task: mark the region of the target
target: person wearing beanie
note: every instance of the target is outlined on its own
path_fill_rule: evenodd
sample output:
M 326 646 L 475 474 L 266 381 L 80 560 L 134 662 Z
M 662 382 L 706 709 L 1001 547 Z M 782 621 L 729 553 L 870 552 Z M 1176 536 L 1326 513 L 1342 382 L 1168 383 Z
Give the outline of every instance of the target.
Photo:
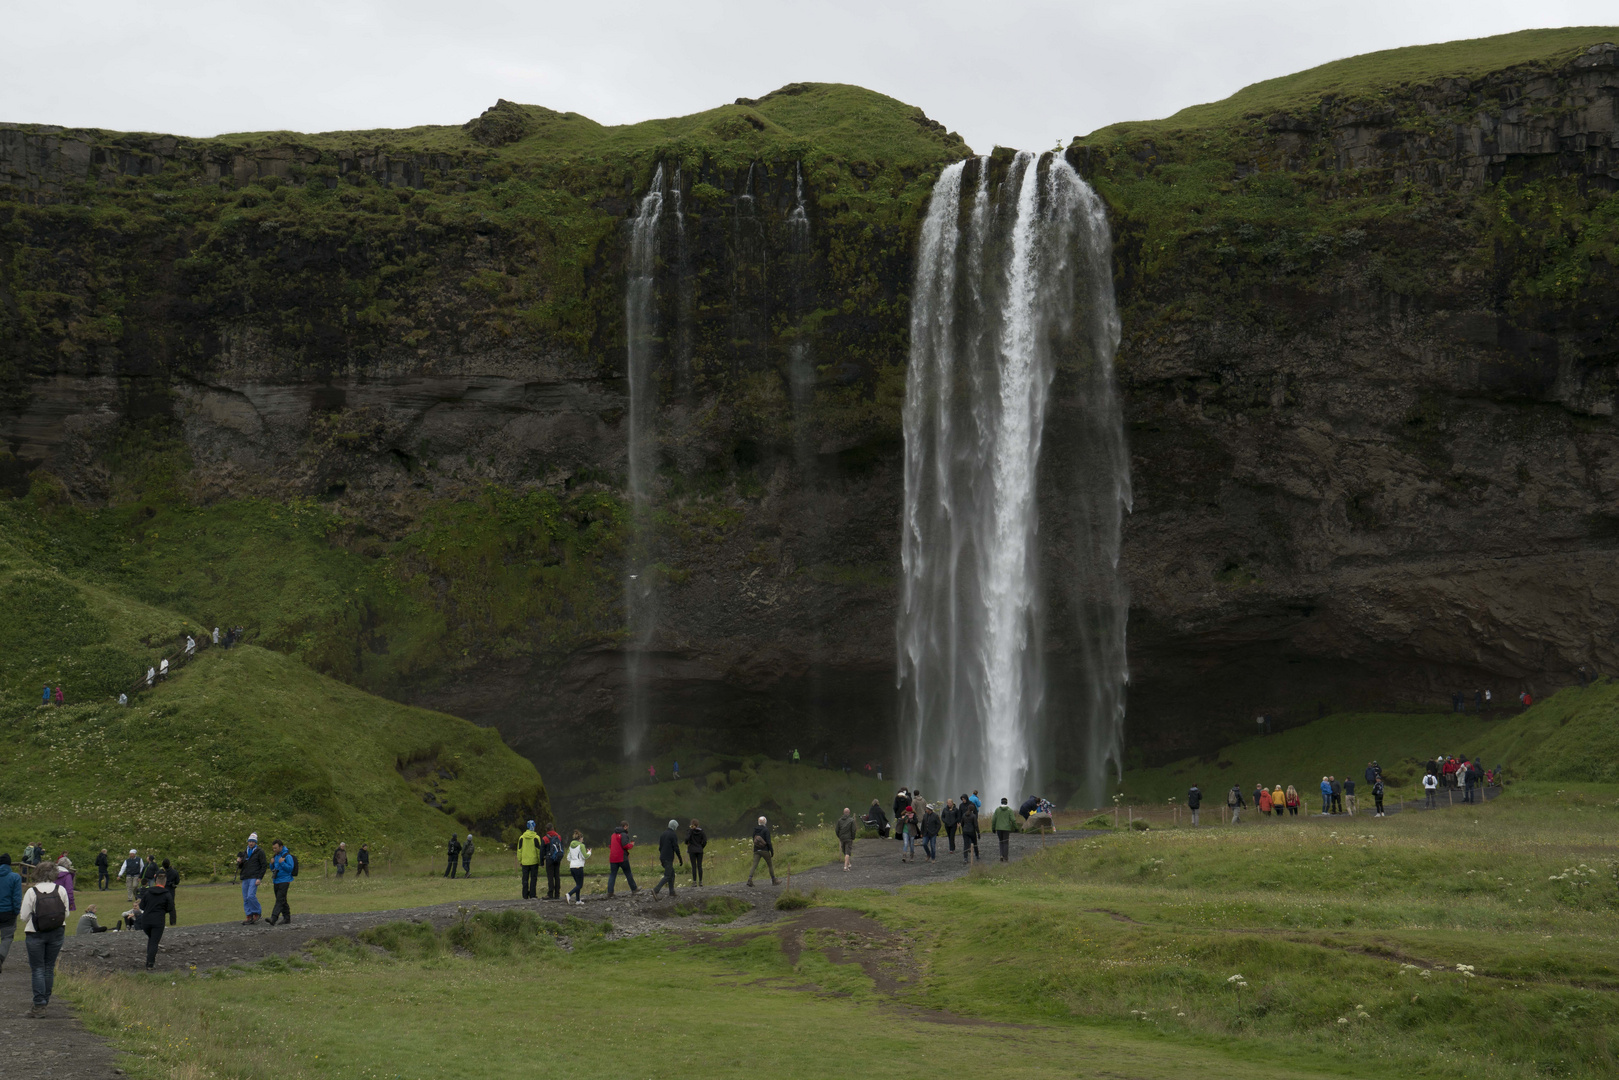
M 470 878 L 470 867 L 474 852 L 474 841 L 473 834 L 469 832 L 466 836 L 461 847 L 461 858 L 463 875 Z
M 0 968 L 2 970 L 14 938 L 18 914 L 22 905 L 22 879 L 12 868 L 12 861 L 9 853 L 0 853 Z
M 678 833 L 678 820 L 670 819 L 659 839 L 659 856 L 663 874 L 659 882 L 651 892 L 655 899 L 666 884 L 671 898 L 675 896 L 675 868 L 677 861 L 684 867 L 684 860 L 681 854 Z
M 457 875 L 461 845 L 457 834 L 451 833 L 447 845 L 447 854 L 448 862 L 443 876 L 454 879 Z
M 522 900 L 538 899 L 538 878 L 541 862 L 542 840 L 535 828 L 535 821 L 529 820 L 525 831 L 518 840 L 518 862 L 521 875 Z
M 1009 834 L 1016 827 L 1014 813 L 1009 805 L 1009 800 L 1003 797 L 999 806 L 995 809 L 992 819 L 992 829 L 996 834 L 999 841 L 1000 855 L 1000 862 L 1009 862 Z
M 246 848 L 238 856 L 237 865 L 242 887 L 242 894 L 245 916 L 242 925 L 255 925 L 262 920 L 262 908 L 257 896 L 258 888 L 268 869 L 268 861 L 263 850 L 258 844 L 258 838 L 256 832 L 250 834 Z

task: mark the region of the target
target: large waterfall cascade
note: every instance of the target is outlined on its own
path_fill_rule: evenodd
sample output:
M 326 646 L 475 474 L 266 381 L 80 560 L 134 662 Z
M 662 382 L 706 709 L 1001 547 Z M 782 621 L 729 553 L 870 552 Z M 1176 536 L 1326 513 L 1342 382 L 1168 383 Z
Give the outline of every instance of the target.
M 649 190 L 639 203 L 637 216 L 631 220 L 627 273 L 625 321 L 627 345 L 627 371 L 630 399 L 628 422 L 628 481 L 634 528 L 633 553 L 625 587 L 630 642 L 626 652 L 628 695 L 624 732 L 626 754 L 637 754 L 650 721 L 647 688 L 646 653 L 651 644 L 656 622 L 656 596 L 647 572 L 651 559 L 651 485 L 655 468 L 657 388 L 656 375 L 657 313 L 656 278 L 659 250 L 658 239 L 664 199 L 663 167 L 657 166 Z
M 950 165 L 937 180 L 920 238 L 912 300 L 910 359 L 904 408 L 905 493 L 901 536 L 903 589 L 897 627 L 902 749 L 908 779 L 940 798 L 976 788 L 991 800 L 1018 799 L 1054 775 L 1051 750 L 1058 728 L 1084 759 L 1077 798 L 1096 804 L 1120 763 L 1124 706 L 1127 595 L 1118 571 L 1121 519 L 1131 500 L 1122 418 L 1111 369 L 1120 334 L 1111 275 L 1111 243 L 1103 203 L 1061 155 L 1020 152 L 996 184 L 990 157 Z M 1080 688 L 1057 702 L 1047 692 L 1043 615 L 1037 489 L 1048 408 L 1059 370 L 1064 414 L 1078 420 L 1074 444 L 1053 458 L 1078 463 L 1073 473 L 1043 487 L 1060 498 L 1063 519 L 1074 533 L 1059 557 L 1074 619 L 1062 660 L 1078 668 L 1062 681 Z

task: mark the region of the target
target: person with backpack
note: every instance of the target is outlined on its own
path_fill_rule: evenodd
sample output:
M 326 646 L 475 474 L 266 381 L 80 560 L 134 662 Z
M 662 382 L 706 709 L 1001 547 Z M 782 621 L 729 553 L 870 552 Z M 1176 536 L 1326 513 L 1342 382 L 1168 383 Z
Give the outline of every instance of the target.
M 339 878 L 344 876 L 348 863 L 348 855 L 345 842 L 340 842 L 333 851 L 330 861 L 335 869 L 335 875 Z
M 753 888 L 753 881 L 759 862 L 763 860 L 771 877 L 772 886 L 779 884 L 773 869 L 773 860 L 774 852 L 770 829 L 766 817 L 760 816 L 753 831 L 752 840 L 754 858 L 747 880 L 747 885 Z
M 948 799 L 939 817 L 947 838 L 949 853 L 955 853 L 955 836 L 959 823 L 959 810 L 954 799 Z
M 969 800 L 964 800 L 961 806 L 961 816 L 960 825 L 964 863 L 981 859 L 978 844 L 980 834 L 979 819 L 976 805 Z
M 1199 812 L 1202 795 L 1200 788 L 1194 783 L 1188 790 L 1187 805 L 1191 815 L 1191 825 L 1195 827 L 1199 825 Z
M 585 863 L 592 852 L 585 845 L 582 833 L 578 830 L 574 830 L 567 854 L 571 875 L 574 881 L 574 887 L 565 896 L 569 903 L 583 903 L 582 891 Z
M 703 882 L 703 860 L 707 842 L 706 833 L 697 819 L 691 819 L 685 843 L 693 886 L 701 886 Z
M 180 881 L 180 874 L 170 863 L 169 859 L 164 859 L 161 864 L 160 873 L 166 875 L 167 883 L 170 899 L 168 912 L 169 926 L 177 925 L 177 909 L 175 903 L 178 885 Z
M 463 876 L 470 877 L 470 867 L 475 848 L 473 835 L 469 832 L 466 836 L 461 847 L 461 860 Z
M 627 821 L 621 821 L 620 826 L 611 833 L 609 849 L 609 879 L 607 893 L 608 900 L 614 898 L 616 879 L 622 873 L 630 890 L 631 897 L 640 891 L 635 884 L 628 856 L 635 846 L 634 840 L 630 835 Z
M 143 866 L 136 849 L 131 849 L 120 867 L 119 876 L 126 882 L 127 898 L 132 905 L 135 901 L 138 894 Z
M 154 877 L 152 884 L 144 889 L 137 906 L 139 911 L 138 924 L 147 937 L 146 969 L 152 971 L 165 927 L 165 916 L 172 906 L 172 894 L 169 890 L 166 872 L 160 870 Z
M 109 859 L 107 849 L 103 848 L 97 856 L 94 862 L 97 869 L 97 883 L 98 891 L 108 891 L 110 877 L 109 872 Z
M 1286 789 L 1285 796 L 1285 800 L 1287 811 L 1290 816 L 1297 816 L 1301 799 L 1299 793 L 1294 785 L 1289 784 Z
M 1436 808 L 1436 794 L 1439 781 L 1434 771 L 1431 767 L 1425 774 L 1422 781 L 1425 794 L 1425 809 L 1432 809 Z
M 356 864 L 356 877 L 363 875 L 369 877 L 369 869 L 370 855 L 367 843 L 363 841 L 357 853 Z
M 0 969 L 2 969 L 13 942 L 19 912 L 22 905 L 22 879 L 12 868 L 10 853 L 0 853 Z
M 1374 797 L 1375 811 L 1374 816 L 1380 818 L 1385 817 L 1384 801 L 1385 786 L 1380 772 L 1374 780 L 1372 786 L 1372 792 Z
M 44 1015 L 52 993 L 56 963 L 66 936 L 65 928 L 68 910 L 67 893 L 54 881 L 56 865 L 43 861 L 38 869 L 44 879 L 24 892 L 17 919 L 24 929 L 25 945 L 32 976 L 33 1006 L 27 1014 L 28 1018 L 38 1018 Z
M 1239 821 L 1241 809 L 1246 807 L 1241 790 L 1239 785 L 1233 785 L 1227 794 L 1227 802 L 1231 815 L 1231 824 L 1235 825 Z
M 245 917 L 242 925 L 255 925 L 262 920 L 262 908 L 257 896 L 258 887 L 269 867 L 263 849 L 258 846 L 258 838 L 255 832 L 250 834 L 246 848 L 238 856 L 236 863 L 241 881 Z
M 1003 797 L 999 806 L 995 808 L 992 819 L 992 830 L 996 833 L 999 843 L 1001 862 L 1009 862 L 1009 834 L 1016 826 L 1014 813 L 1007 798 Z
M 452 833 L 449 838 L 447 849 L 448 860 L 446 869 L 443 876 L 452 879 L 456 877 L 458 868 L 461 845 L 457 835 Z
M 928 862 L 936 862 L 936 842 L 941 826 L 941 820 L 939 815 L 931 804 L 926 804 L 919 826 L 922 843 L 922 848 L 927 857 Z
M 298 873 L 298 866 L 296 858 L 282 841 L 277 840 L 272 843 L 272 854 L 271 864 L 274 899 L 269 925 L 274 926 L 283 921 L 290 925 L 291 921 L 291 913 L 288 901 L 288 890 Z
M 535 821 L 529 820 L 525 831 L 518 840 L 518 862 L 521 875 L 521 898 L 526 900 L 538 898 L 538 878 L 542 856 L 543 842 L 539 833 L 535 831 Z
M 835 833 L 840 843 L 843 860 L 843 869 L 846 873 L 851 869 L 852 851 L 858 831 L 858 827 L 850 808 L 844 808 L 842 815 L 835 825 Z
M 566 854 L 562 838 L 555 828 L 554 823 L 548 823 L 544 839 L 546 845 L 543 862 L 547 876 L 547 895 L 545 899 L 551 901 L 561 899 L 561 864 Z
M 677 861 L 683 865 L 678 836 L 678 821 L 670 818 L 665 829 L 659 838 L 659 849 L 660 865 L 663 872 L 659 882 L 651 892 L 655 899 L 666 884 L 671 898 L 675 896 L 675 868 Z

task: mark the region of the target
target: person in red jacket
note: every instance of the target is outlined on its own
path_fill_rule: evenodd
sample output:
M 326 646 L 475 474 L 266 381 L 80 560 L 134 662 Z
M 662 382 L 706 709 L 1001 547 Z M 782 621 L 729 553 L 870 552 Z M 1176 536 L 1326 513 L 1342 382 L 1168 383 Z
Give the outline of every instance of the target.
M 547 895 L 545 899 L 553 901 L 561 898 L 560 864 L 565 855 L 565 845 L 560 833 L 556 831 L 554 823 L 548 823 L 544 839 L 548 844 L 542 857 L 547 877 Z
M 636 846 L 629 834 L 627 821 L 621 821 L 619 828 L 614 830 L 610 839 L 609 855 L 610 867 L 607 899 L 613 898 L 617 875 L 622 872 L 633 896 L 639 891 L 634 881 L 629 862 L 629 852 Z

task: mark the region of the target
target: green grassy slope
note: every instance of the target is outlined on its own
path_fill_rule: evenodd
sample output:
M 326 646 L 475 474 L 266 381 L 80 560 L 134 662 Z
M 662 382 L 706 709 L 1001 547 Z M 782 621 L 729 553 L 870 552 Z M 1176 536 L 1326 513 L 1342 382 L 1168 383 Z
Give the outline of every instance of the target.
M 1609 678 L 1584 688 L 1570 687 L 1532 706 L 1509 724 L 1500 725 L 1478 743 L 1478 751 L 1491 764 L 1506 763 L 1509 776 L 1538 781 L 1619 782 L 1619 684 Z
M 404 855 L 422 853 L 457 829 L 497 835 L 527 811 L 548 805 L 535 767 L 506 748 L 496 733 L 445 715 L 393 704 L 321 675 L 285 655 L 249 645 L 230 650 L 207 650 L 153 691 L 136 694 L 126 708 L 115 700 L 151 663 L 175 652 L 187 631 L 202 637 L 202 624 L 63 573 L 40 562 L 0 535 L 0 850 L 16 852 L 30 839 L 70 852 L 82 869 L 99 849 L 151 848 L 197 873 L 223 870 L 250 830 L 291 838 L 303 851 L 320 851 L 342 840 Z M 65 686 L 67 706 L 40 705 L 44 684 Z

